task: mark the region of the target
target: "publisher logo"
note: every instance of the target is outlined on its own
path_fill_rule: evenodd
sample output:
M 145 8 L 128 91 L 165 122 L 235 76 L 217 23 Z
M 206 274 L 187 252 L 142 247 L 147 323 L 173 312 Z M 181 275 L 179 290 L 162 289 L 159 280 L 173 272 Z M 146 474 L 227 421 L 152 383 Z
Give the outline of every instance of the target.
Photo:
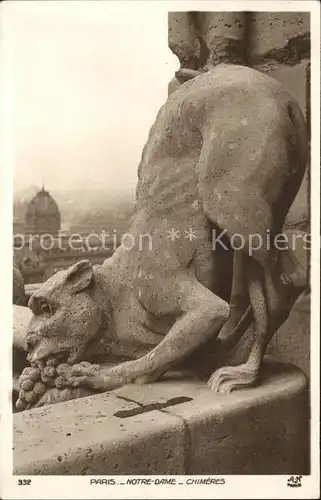
M 287 486 L 290 487 L 301 487 L 302 485 L 301 481 L 302 479 L 302 475 L 298 475 L 300 476 L 291 476 L 287 481 Z

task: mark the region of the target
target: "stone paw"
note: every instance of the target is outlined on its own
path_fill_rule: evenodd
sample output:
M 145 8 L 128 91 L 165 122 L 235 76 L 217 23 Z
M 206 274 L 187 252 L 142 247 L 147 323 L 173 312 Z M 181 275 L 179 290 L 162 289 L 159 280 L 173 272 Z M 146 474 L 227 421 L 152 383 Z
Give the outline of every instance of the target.
M 107 368 L 99 365 L 79 364 L 73 366 L 70 377 L 65 382 L 66 386 L 75 388 L 78 387 L 88 387 L 100 391 L 107 391 L 112 390 L 124 384 L 126 381 L 123 368 L 127 365 L 125 364 L 112 368 Z
M 66 387 L 75 388 L 82 387 L 86 387 L 86 386 L 96 390 L 103 390 L 105 385 L 104 383 L 104 379 L 101 377 L 94 375 L 80 375 L 80 374 L 76 376 L 71 376 L 67 381 L 66 379 L 65 385 Z
M 59 390 L 65 387 L 74 388 L 84 386 L 90 387 L 94 389 L 99 389 L 103 384 L 103 374 L 101 368 L 97 365 L 93 365 L 88 362 L 82 362 L 71 366 L 68 365 L 59 367 L 58 366 L 57 373 L 58 376 L 55 381 L 55 385 Z
M 81 362 L 76 364 L 71 367 L 71 375 L 78 376 L 94 376 L 98 374 L 100 370 L 100 368 L 98 365 L 94 365 L 88 362 L 84 361 Z
M 223 367 L 214 372 L 207 383 L 207 387 L 214 391 L 214 392 L 226 395 L 237 389 L 249 387 L 255 384 L 258 378 L 258 374 L 257 371 L 245 364 L 237 366 L 231 366 Z

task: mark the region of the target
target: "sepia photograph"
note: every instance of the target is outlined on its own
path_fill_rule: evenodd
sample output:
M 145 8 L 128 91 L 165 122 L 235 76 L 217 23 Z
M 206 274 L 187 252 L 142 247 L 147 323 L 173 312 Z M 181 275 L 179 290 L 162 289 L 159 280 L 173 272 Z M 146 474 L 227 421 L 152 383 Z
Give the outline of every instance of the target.
M 318 2 L 179 2 L 26 0 L 4 2 L 0 7 L 1 30 L 2 146 L 1 212 L 3 223 L 2 285 L 3 344 L 2 355 L 0 496 L 4 499 L 149 498 L 319 498 L 320 236 L 320 6 Z

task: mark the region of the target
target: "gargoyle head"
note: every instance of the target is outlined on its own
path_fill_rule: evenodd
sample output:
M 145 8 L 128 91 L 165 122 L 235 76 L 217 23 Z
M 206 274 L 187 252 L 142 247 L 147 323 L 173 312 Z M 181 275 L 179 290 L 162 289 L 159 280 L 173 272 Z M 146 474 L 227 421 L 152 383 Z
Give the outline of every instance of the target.
M 33 314 L 28 326 L 26 339 L 29 363 L 43 361 L 50 357 L 60 358 L 72 364 L 80 360 L 88 344 L 98 333 L 102 326 L 103 318 L 102 305 L 95 295 L 97 294 L 94 274 L 92 264 L 86 260 L 82 260 L 66 270 L 60 271 L 47 280 L 29 299 L 28 307 L 32 310 Z

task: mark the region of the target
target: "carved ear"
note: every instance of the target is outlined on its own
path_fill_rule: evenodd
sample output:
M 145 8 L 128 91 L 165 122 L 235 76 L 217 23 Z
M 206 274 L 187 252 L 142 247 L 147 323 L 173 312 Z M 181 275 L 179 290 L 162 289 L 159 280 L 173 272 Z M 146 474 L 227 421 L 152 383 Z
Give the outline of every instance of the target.
M 93 271 L 92 264 L 87 260 L 83 260 L 78 262 L 69 268 L 65 279 L 65 283 L 69 286 L 71 286 L 72 293 L 77 293 L 85 289 L 90 285 L 93 275 Z

